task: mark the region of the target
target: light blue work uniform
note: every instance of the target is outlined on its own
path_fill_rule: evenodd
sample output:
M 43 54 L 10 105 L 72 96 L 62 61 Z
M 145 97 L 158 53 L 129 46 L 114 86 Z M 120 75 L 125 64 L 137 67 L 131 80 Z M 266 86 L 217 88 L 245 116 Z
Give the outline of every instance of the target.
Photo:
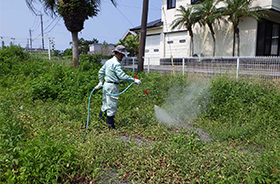
M 115 94 L 119 93 L 119 86 L 120 80 L 127 81 L 134 81 L 134 78 L 125 74 L 121 67 L 121 66 L 120 62 L 116 56 L 114 56 L 114 57 L 107 61 L 105 63 L 99 71 L 98 73 L 99 75 L 99 82 L 103 83 L 105 78 L 105 81 L 104 86 L 111 94 Z M 103 88 L 103 94 L 102 101 L 103 105 L 101 109 L 102 112 L 107 111 L 107 116 L 113 116 L 117 113 L 118 96 L 111 96 L 107 93 L 105 89 Z

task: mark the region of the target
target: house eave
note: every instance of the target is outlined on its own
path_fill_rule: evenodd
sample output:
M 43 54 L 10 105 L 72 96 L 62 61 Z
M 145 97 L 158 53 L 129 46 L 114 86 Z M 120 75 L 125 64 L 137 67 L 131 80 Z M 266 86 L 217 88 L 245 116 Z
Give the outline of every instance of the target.
M 184 30 L 170 31 L 162 32 L 165 34 L 176 33 L 183 32 L 187 32 L 187 29 L 184 29 Z
M 147 23 L 147 27 L 145 28 L 150 29 L 162 27 L 163 23 L 161 20 L 162 19 L 157 19 L 157 20 Z M 141 26 L 139 26 L 129 29 L 131 31 L 135 31 L 136 32 L 141 30 Z

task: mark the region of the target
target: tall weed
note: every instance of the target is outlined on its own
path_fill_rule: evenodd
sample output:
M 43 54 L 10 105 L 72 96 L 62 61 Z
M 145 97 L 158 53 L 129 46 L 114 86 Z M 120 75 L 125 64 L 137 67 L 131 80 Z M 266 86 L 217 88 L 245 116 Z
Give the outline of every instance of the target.
M 209 86 L 208 94 L 201 93 L 200 98 L 191 102 L 191 104 L 200 104 L 204 112 L 191 122 L 181 118 L 182 123 L 192 123 L 197 127 L 202 126 L 213 136 L 210 142 L 202 142 L 202 137 L 189 130 L 163 126 L 156 118 L 154 114 L 154 104 L 161 106 L 169 95 L 169 91 L 173 91 L 179 86 L 188 90 L 174 92 L 179 95 L 190 92 L 192 87 L 189 77 L 181 76 L 161 75 L 157 73 L 147 74 L 143 72 L 137 74 L 152 99 L 148 98 L 141 86 L 134 85 L 125 93 L 119 97 L 118 113 L 115 118 L 117 127 L 122 131 L 108 131 L 105 120 L 97 118 L 101 106 L 102 90 L 96 91 L 91 98 L 89 128 L 84 129 L 87 118 L 87 103 L 90 92 L 98 82 L 97 74 L 101 57 L 97 56 L 81 56 L 81 63 L 79 69 L 74 69 L 63 63 L 34 58 L 25 54 L 18 48 L 8 47 L 12 50 L 1 50 L 0 61 L 4 69 L 1 74 L 0 84 L 3 90 L 0 91 L 0 154 L 0 181 L 14 183 L 81 183 L 96 182 L 105 183 L 107 179 L 103 174 L 111 178 L 108 182 L 119 182 L 131 181 L 137 183 L 266 183 L 279 183 L 279 115 L 277 107 L 280 101 L 280 92 L 272 86 L 245 82 L 236 82 L 226 77 L 214 78 Z M 128 83 L 120 83 L 120 91 L 126 88 Z M 82 139 L 76 140 L 82 136 L 87 131 L 87 136 Z M 127 71 L 129 75 L 135 74 Z
M 215 123 L 215 126 L 210 125 L 209 127 L 214 135 L 224 140 L 231 139 L 239 139 L 254 142 L 263 145 L 267 145 L 267 136 L 266 131 L 270 130 L 270 138 L 278 139 L 272 135 L 278 135 L 278 131 L 280 127 L 280 114 L 277 110 L 277 107 L 280 101 L 280 92 L 271 86 L 260 84 L 245 82 L 235 82 L 234 80 L 227 78 L 218 78 L 213 80 L 210 89 L 210 94 L 211 98 L 209 103 L 208 110 L 205 116 L 213 120 L 212 123 Z

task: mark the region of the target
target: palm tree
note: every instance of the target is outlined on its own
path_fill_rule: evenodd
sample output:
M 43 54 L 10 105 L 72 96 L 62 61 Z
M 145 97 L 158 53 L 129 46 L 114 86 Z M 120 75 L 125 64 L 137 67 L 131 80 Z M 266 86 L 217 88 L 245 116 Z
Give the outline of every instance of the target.
M 219 2 L 223 0 L 206 0 L 202 2 L 202 3 L 194 5 L 196 14 L 199 16 L 199 24 L 203 26 L 207 25 L 211 33 L 211 34 L 213 41 L 213 57 L 215 56 L 216 46 L 216 42 L 214 28 L 214 24 L 221 19 L 222 19 L 222 15 L 223 15 L 221 11 L 222 9 L 216 7 Z
M 84 27 L 84 21 L 89 18 L 98 15 L 101 0 L 25 0 L 29 8 L 36 14 L 38 12 L 34 6 L 35 1 L 36 2 L 41 2 L 44 7 L 46 13 L 50 15 L 60 15 L 64 20 L 65 25 L 67 29 L 71 32 L 72 36 L 72 42 L 73 60 L 74 68 L 77 68 L 79 64 L 79 60 L 78 39 L 78 32 L 80 32 Z M 111 0 L 111 1 L 115 7 L 116 5 L 115 0 Z
M 194 52 L 194 43 L 193 38 L 194 36 L 192 27 L 198 22 L 198 17 L 196 13 L 194 13 L 194 9 L 191 6 L 186 8 L 185 7 L 181 5 L 177 10 L 179 13 L 175 15 L 176 19 L 172 21 L 171 26 L 171 28 L 172 30 L 178 27 L 179 29 L 182 28 L 183 25 L 187 30 L 188 31 L 191 38 L 191 43 L 190 56 L 193 56 Z
M 236 40 L 237 38 L 237 56 L 240 56 L 240 34 L 239 36 L 240 31 L 238 25 L 239 27 L 240 18 L 246 16 L 254 17 L 255 19 L 259 20 L 263 17 L 265 17 L 265 15 L 259 11 L 263 10 L 265 10 L 260 7 L 251 7 L 251 5 L 254 0 L 225 0 L 225 1 L 227 5 L 224 9 L 224 15 L 228 16 L 228 21 L 232 23 L 233 27 L 233 33 L 234 31 L 233 40 L 233 49 L 232 56 L 236 55 L 235 54 Z

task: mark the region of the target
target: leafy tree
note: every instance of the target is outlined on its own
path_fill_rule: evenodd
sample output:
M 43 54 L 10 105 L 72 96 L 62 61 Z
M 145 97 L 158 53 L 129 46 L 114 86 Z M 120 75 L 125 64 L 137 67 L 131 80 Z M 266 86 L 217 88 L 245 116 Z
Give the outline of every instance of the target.
M 213 57 L 215 56 L 216 48 L 216 40 L 215 36 L 214 27 L 213 25 L 222 18 L 223 14 L 222 15 L 222 10 L 221 8 L 217 8 L 217 4 L 223 0 L 206 0 L 201 3 L 194 6 L 196 12 L 199 17 L 199 24 L 203 26 L 207 25 L 211 33 L 211 34 L 213 41 Z
M 44 7 L 45 11 L 47 14 L 56 15 L 60 15 L 64 20 L 65 25 L 67 29 L 71 32 L 72 36 L 72 40 L 73 46 L 72 48 L 73 52 L 73 63 L 75 68 L 77 68 L 79 64 L 79 60 L 78 39 L 78 32 L 80 32 L 84 27 L 84 21 L 89 18 L 97 15 L 99 11 L 101 0 L 25 0 L 28 6 L 35 14 L 38 12 L 34 6 L 35 1 L 36 2 L 41 2 Z M 111 0 L 111 1 L 115 6 L 115 0 Z
M 72 55 L 72 49 L 68 49 L 70 48 L 66 49 L 65 49 L 63 53 L 64 56 L 68 56 Z
M 185 8 L 185 7 L 181 5 L 177 10 L 179 13 L 175 15 L 176 19 L 172 21 L 171 26 L 172 29 L 175 29 L 176 27 L 181 28 L 183 25 L 187 30 L 191 38 L 191 43 L 190 56 L 193 56 L 194 52 L 194 43 L 193 38 L 194 36 L 192 27 L 197 23 L 199 19 L 198 18 L 197 14 L 194 11 L 193 7 L 189 7 Z
M 94 43 L 98 43 L 98 40 L 94 38 L 93 39 L 92 41 L 86 40 L 83 39 L 85 38 L 80 38 L 78 41 L 78 46 L 79 54 L 87 54 L 89 50 L 89 45 Z M 72 45 L 72 42 L 69 43 Z
M 111 52 L 112 54 L 112 55 L 114 54 L 110 51 L 112 51 L 110 47 L 109 48 L 109 44 L 105 41 L 104 41 L 101 46 L 101 54 L 105 56 L 107 54 Z
M 119 40 L 119 43 L 116 45 L 124 45 L 126 48 L 129 53 L 130 51 L 130 56 L 136 56 L 138 55 L 139 45 L 139 36 L 138 34 L 136 35 L 132 35 L 126 36 L 128 37 L 124 40 Z
M 232 23 L 233 27 L 234 34 L 233 37 L 233 49 L 232 56 L 236 55 L 235 54 L 236 40 L 237 38 L 237 56 L 240 56 L 240 35 L 239 37 L 240 32 L 239 28 L 239 24 L 241 17 L 248 16 L 253 17 L 258 20 L 266 15 L 260 12 L 261 10 L 263 11 L 265 10 L 260 7 L 252 7 L 251 5 L 254 0 L 225 0 L 227 6 L 223 8 L 224 15 L 228 16 L 228 21 Z

